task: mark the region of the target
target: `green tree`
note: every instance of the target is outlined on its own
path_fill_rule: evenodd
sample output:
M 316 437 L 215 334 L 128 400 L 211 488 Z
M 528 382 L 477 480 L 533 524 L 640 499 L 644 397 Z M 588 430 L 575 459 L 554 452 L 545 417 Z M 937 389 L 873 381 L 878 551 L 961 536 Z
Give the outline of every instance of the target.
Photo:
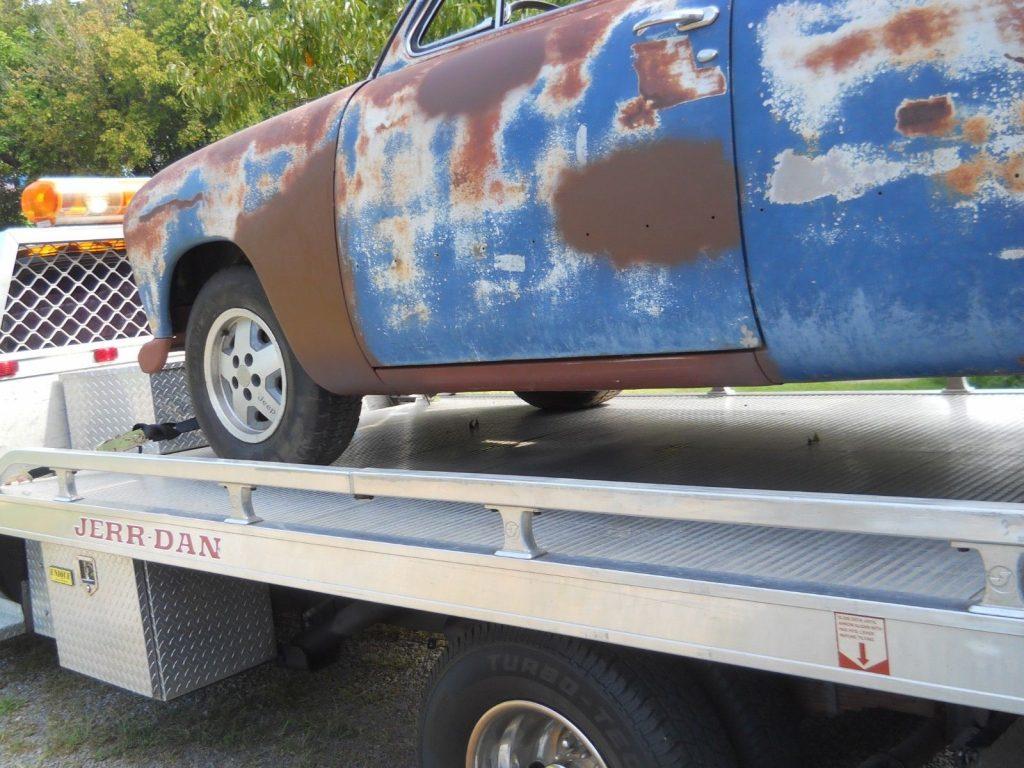
M 221 136 L 367 77 L 389 35 L 405 0 L 271 0 L 249 3 L 224 0 L 202 0 L 202 14 L 208 29 L 203 54 L 183 64 L 175 73 L 188 106 L 197 114 L 205 116 L 215 133 Z
M 212 138 L 199 116 L 190 113 L 181 100 L 172 72 L 190 55 L 199 55 L 206 32 L 198 0 L 136 0 L 130 4 L 114 0 L 53 0 L 43 3 L 0 0 L 0 165 L 0 225 L 15 223 L 18 191 L 28 179 L 42 175 L 122 175 L 151 174 Z

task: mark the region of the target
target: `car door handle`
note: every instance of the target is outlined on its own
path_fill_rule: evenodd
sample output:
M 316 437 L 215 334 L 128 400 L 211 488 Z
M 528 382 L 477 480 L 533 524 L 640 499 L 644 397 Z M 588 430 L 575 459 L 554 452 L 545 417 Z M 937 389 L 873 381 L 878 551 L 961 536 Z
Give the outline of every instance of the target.
M 636 23 L 633 28 L 634 35 L 640 35 L 648 29 L 659 26 L 671 24 L 675 26 L 678 32 L 684 32 L 704 27 L 714 23 L 719 16 L 719 9 L 713 5 L 701 8 L 686 8 L 673 11 L 657 16 L 653 16 Z

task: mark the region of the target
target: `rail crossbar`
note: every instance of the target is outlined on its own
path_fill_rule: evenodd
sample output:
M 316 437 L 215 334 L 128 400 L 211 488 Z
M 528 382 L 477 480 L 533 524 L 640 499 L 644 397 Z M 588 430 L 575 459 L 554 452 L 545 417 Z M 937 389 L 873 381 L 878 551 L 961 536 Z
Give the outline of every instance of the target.
M 252 489 L 263 487 L 332 493 L 364 498 L 383 497 L 475 504 L 501 515 L 505 541 L 498 555 L 530 559 L 545 553 L 533 535 L 533 516 L 545 510 L 557 510 L 680 521 L 696 521 L 949 541 L 955 547 L 978 550 L 986 572 L 986 589 L 972 611 L 1024 618 L 1024 599 L 1020 564 L 1024 551 L 1024 504 L 848 494 L 761 490 L 520 476 L 405 470 L 324 467 L 192 457 L 184 458 L 138 454 L 115 454 L 55 449 L 12 450 L 0 457 L 0 478 L 19 467 L 47 467 L 56 473 L 59 485 L 55 500 L 71 503 L 80 499 L 74 480 L 76 472 L 89 471 L 215 483 L 226 487 L 232 513 L 228 521 L 246 524 L 261 523 L 252 502 Z

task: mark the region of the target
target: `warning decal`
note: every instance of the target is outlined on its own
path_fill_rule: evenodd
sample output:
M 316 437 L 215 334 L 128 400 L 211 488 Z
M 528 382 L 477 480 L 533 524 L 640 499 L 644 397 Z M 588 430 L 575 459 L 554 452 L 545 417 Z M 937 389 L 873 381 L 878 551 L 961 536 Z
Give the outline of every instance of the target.
M 885 619 L 842 613 L 834 613 L 835 619 L 839 667 L 883 675 L 890 675 L 890 667 L 887 642 Z

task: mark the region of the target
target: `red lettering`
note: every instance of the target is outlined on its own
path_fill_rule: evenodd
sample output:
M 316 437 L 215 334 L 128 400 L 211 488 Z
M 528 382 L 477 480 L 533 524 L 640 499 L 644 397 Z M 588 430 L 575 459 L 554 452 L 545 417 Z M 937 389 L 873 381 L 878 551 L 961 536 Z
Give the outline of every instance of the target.
M 164 529 L 156 528 L 154 532 L 155 534 L 155 539 L 154 548 L 161 550 L 170 550 L 173 545 L 173 536 L 171 532 Z
M 75 534 L 80 537 L 85 536 L 86 532 L 86 527 L 87 519 L 84 517 L 82 517 L 78 525 L 74 529 Z
M 103 526 L 103 522 L 95 519 L 89 519 L 89 531 L 88 536 L 99 539 L 103 539 L 104 535 L 102 530 Z
M 220 559 L 220 547 L 221 539 L 218 537 L 211 538 L 204 535 L 199 535 L 200 547 L 199 556 L 207 556 L 216 559 Z
M 123 525 L 121 523 L 113 522 L 107 522 L 106 540 L 111 541 L 115 541 L 122 544 L 121 533 L 123 529 Z
M 177 548 L 177 553 L 186 553 L 194 556 L 196 553 L 192 543 L 192 537 L 187 533 L 181 533 L 178 547 Z
M 137 525 L 129 524 L 127 526 L 127 544 L 131 545 L 144 546 L 143 537 L 143 528 Z

